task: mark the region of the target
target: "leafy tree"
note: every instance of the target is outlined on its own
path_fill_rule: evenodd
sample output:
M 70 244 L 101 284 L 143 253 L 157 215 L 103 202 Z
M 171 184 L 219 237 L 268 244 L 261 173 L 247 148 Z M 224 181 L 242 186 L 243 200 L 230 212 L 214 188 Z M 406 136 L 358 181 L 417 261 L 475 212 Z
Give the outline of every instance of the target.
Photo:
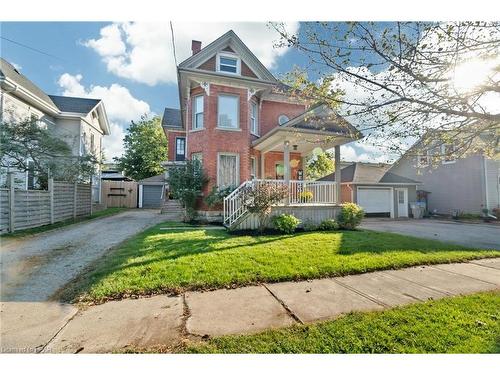
M 306 173 L 307 179 L 315 180 L 322 177 L 334 172 L 334 155 L 328 151 L 326 152 L 322 152 L 318 154 L 313 156 L 307 161 L 306 166 Z
M 288 187 L 282 184 L 263 184 L 257 183 L 248 187 L 243 193 L 244 204 L 248 211 L 257 215 L 259 219 L 259 232 L 262 234 L 268 223 L 269 217 L 272 211 L 272 206 L 282 202 L 288 195 Z
M 50 130 L 40 124 L 36 117 L 32 116 L 19 120 L 3 120 L 0 125 L 0 151 L 1 167 L 24 171 L 32 170 L 37 179 L 40 188 L 47 188 L 48 180 L 48 175 L 58 180 L 88 182 L 95 171 L 97 160 L 94 155 L 74 156 L 68 143 L 59 137 L 52 134 Z
M 403 153 L 409 144 L 426 134 L 432 134 L 432 144 L 454 142 L 454 155 L 460 157 L 479 151 L 494 157 L 499 157 L 500 116 L 500 22 L 395 22 L 387 23 L 365 22 L 309 22 L 301 25 L 300 34 L 289 33 L 283 24 L 272 24 L 282 36 L 278 46 L 291 46 L 306 54 L 310 61 L 308 72 L 296 71 L 290 73 L 288 79 L 296 91 L 311 99 L 329 104 L 333 107 L 340 105 L 338 112 L 365 134 L 370 142 L 392 153 Z
M 135 180 L 139 180 L 160 174 L 165 170 L 160 163 L 166 160 L 167 150 L 167 141 L 162 128 L 160 118 L 156 117 L 150 119 L 144 115 L 139 122 L 132 121 L 123 140 L 125 150 L 123 156 L 114 158 L 117 163 L 120 170 L 124 171 L 125 175 Z
M 196 206 L 197 200 L 200 196 L 205 185 L 209 180 L 204 171 L 201 163 L 197 160 L 188 160 L 184 165 L 173 168 L 169 171 L 169 185 L 171 192 L 175 199 L 179 199 L 185 208 L 186 212 L 186 221 L 191 222 L 197 217 Z

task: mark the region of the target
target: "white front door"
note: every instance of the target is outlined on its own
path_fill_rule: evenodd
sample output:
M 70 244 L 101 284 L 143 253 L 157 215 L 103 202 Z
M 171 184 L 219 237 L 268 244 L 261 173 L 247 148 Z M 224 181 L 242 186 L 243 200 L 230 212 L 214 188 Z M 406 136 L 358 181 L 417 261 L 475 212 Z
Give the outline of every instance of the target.
M 396 194 L 397 206 L 397 216 L 400 217 L 408 217 L 408 189 L 406 188 L 396 188 L 395 190 Z

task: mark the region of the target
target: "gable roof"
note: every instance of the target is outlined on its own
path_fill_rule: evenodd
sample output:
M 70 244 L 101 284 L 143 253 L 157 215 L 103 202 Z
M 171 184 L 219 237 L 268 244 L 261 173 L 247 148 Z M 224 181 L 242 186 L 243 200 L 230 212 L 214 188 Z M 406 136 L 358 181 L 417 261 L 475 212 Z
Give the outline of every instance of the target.
M 273 82 L 278 82 L 272 74 L 243 42 L 232 29 L 224 34 L 192 56 L 182 62 L 178 66 L 179 70 L 189 69 L 197 69 L 202 63 L 215 56 L 218 52 L 222 51 L 229 46 L 234 52 L 240 56 L 241 60 L 245 62 L 248 66 L 257 76 L 261 80 Z M 229 74 L 217 72 L 220 75 L 228 76 Z
M 368 163 L 356 162 L 342 169 L 341 178 L 341 182 L 356 184 L 419 184 L 419 181 L 413 180 L 387 171 L 391 168 L 391 164 L 373 163 Z M 335 181 L 335 172 L 318 180 L 323 181 Z
M 22 86 L 25 89 L 30 92 L 34 95 L 41 101 L 48 106 L 56 108 L 56 106 L 48 95 L 40 88 L 30 80 L 24 75 L 17 70 L 14 66 L 4 59 L 0 57 L 0 82 L 4 81 L 7 79 L 11 81 L 16 85 Z
M 101 101 L 100 99 L 94 99 L 75 97 L 49 95 L 50 98 L 57 107 L 61 112 L 69 112 L 74 113 L 87 114 L 95 108 Z
M 181 117 L 181 113 L 180 109 L 177 109 L 165 107 L 161 122 L 163 127 L 181 128 L 182 126 Z
M 300 129 L 322 131 L 330 132 L 338 134 L 338 133 L 356 137 L 360 136 L 360 132 L 346 120 L 326 105 L 321 103 L 312 107 L 307 111 L 283 124 L 281 127 L 295 128 Z

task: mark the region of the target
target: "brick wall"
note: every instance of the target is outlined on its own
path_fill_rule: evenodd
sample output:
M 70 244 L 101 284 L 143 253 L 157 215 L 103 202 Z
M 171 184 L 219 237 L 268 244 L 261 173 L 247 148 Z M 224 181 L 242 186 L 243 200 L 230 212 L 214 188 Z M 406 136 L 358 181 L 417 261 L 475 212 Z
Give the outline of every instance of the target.
M 305 105 L 301 105 L 297 104 L 276 102 L 268 101 L 264 100 L 261 105 L 260 120 L 260 136 L 264 135 L 278 125 L 278 117 L 282 114 L 286 115 L 290 119 L 291 119 L 301 114 L 305 111 Z

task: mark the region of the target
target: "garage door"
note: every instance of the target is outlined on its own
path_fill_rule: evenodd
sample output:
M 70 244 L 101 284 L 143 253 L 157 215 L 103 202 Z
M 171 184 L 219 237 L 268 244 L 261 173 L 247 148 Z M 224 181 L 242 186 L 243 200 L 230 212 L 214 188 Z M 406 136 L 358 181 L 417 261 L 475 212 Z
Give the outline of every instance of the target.
M 163 185 L 143 185 L 143 193 L 142 208 L 159 208 L 161 205 L 161 198 L 163 187 Z
M 358 204 L 364 209 L 366 213 L 382 213 L 391 212 L 391 189 L 387 188 L 373 189 L 375 188 L 358 188 L 357 193 L 357 198 Z

